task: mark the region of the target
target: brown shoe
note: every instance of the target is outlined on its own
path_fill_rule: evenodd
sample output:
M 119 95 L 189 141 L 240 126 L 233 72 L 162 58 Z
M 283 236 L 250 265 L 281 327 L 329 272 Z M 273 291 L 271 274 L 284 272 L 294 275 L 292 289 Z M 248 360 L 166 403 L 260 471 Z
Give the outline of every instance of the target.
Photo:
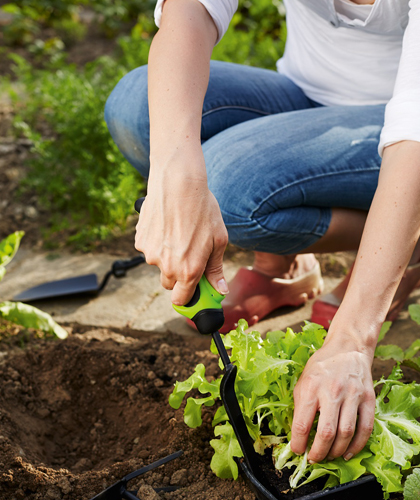
M 225 334 L 236 327 L 239 319 L 245 319 L 250 326 L 256 323 L 278 308 L 285 306 L 300 306 L 323 291 L 323 282 L 319 263 L 317 262 L 311 270 L 295 278 L 289 279 L 271 278 L 250 268 L 240 268 L 233 280 L 229 284 L 230 292 L 223 303 L 225 322 L 220 331 Z

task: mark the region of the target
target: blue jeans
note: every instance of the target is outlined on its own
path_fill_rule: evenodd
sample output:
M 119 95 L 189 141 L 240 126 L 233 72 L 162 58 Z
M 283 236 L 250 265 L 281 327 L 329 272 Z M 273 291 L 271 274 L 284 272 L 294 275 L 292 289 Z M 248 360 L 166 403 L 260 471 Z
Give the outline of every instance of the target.
M 287 78 L 273 71 L 222 62 L 211 62 L 210 79 L 203 106 L 202 131 L 202 145 L 206 163 L 209 187 L 218 200 L 231 242 L 243 248 L 284 255 L 301 252 L 324 235 L 330 224 L 332 207 L 340 207 L 368 210 L 376 188 L 381 160 L 377 152 L 380 133 L 383 125 L 385 105 L 353 106 L 323 106 L 309 99 L 297 85 Z M 147 179 L 149 168 L 149 120 L 147 94 L 147 66 L 129 72 L 117 85 L 106 103 L 105 116 L 111 135 L 127 160 Z

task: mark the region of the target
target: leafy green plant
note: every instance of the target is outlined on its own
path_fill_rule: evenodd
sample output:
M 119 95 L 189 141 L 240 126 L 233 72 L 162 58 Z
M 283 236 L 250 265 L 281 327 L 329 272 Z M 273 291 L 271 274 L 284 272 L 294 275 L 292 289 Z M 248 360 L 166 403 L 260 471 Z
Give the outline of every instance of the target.
M 151 19 L 156 1 L 153 0 L 40 0 L 22 0 L 18 2 L 11 2 L 3 5 L 0 9 L 10 17 L 9 22 L 4 26 L 3 33 L 4 40 L 8 46 L 25 46 L 43 41 L 37 38 L 41 35 L 42 28 L 53 28 L 66 45 L 69 46 L 76 41 L 83 39 L 87 32 L 87 28 L 83 21 L 83 11 L 93 14 L 95 24 L 100 26 L 107 36 L 112 37 L 117 35 L 125 23 L 135 21 L 140 14 L 147 14 Z
M 415 469 L 411 475 L 407 477 L 404 487 L 404 500 L 418 500 L 420 497 L 420 469 Z
M 33 156 L 29 162 L 30 170 L 23 186 L 36 191 L 42 204 L 51 211 L 51 220 L 53 233 L 66 228 L 72 234 L 71 241 L 84 247 L 93 239 L 104 239 L 117 229 L 123 230 L 129 215 L 133 213 L 133 192 L 140 193 L 145 185 L 140 176 L 124 158 L 111 138 L 103 118 L 103 111 L 106 99 L 117 82 L 126 72 L 125 68 L 110 58 L 104 57 L 88 65 L 81 71 L 70 65 L 60 69 L 36 70 L 22 58 L 14 55 L 17 76 L 24 85 L 24 94 L 11 90 L 16 112 L 15 127 L 33 143 Z M 37 131 L 41 128 L 48 131 L 48 137 Z
M 416 339 L 405 351 L 399 346 L 392 344 L 376 346 L 375 357 L 385 360 L 393 360 L 402 364 L 402 366 L 406 366 L 414 369 L 420 372 L 420 357 L 418 356 L 420 353 L 420 339 Z M 420 325 L 420 304 L 411 304 L 408 309 L 411 319 Z M 378 340 L 382 340 L 389 327 L 387 327 L 383 335 Z M 391 322 L 387 322 L 390 326 Z
M 46 313 L 32 306 L 18 302 L 13 302 L 5 301 L 0 303 L 0 316 L 4 319 L 25 327 L 39 329 L 63 339 L 68 336 L 68 332 L 59 325 Z M 16 231 L 0 242 L 0 282 L 5 274 L 7 265 L 11 262 L 19 247 L 21 239 L 24 234 L 22 231 Z
M 420 385 L 415 383 L 405 384 L 401 382 L 402 372 L 397 364 L 389 378 L 374 382 L 379 393 L 376 402 L 374 430 L 365 448 L 357 455 L 346 461 L 342 458 L 311 465 L 307 460 L 307 455 L 315 435 L 316 421 L 310 435 L 307 452 L 298 457 L 291 451 L 289 442 L 293 415 L 293 390 L 310 356 L 322 346 L 326 333 L 321 326 L 307 322 L 300 332 L 294 333 L 290 328 L 285 332 L 269 332 L 264 341 L 258 332 L 246 333 L 247 323 L 241 319 L 237 329 L 224 336 L 225 347 L 231 350 L 230 359 L 238 368 L 236 391 L 239 403 L 256 451 L 263 454 L 266 448 L 272 448 L 273 462 L 278 470 L 293 468 L 289 481 L 292 489 L 326 475 L 326 486 L 332 486 L 356 479 L 366 472 L 374 474 L 383 487 L 385 499 L 393 492 L 403 492 L 403 471 L 410 471 L 420 451 L 420 423 L 416 420 L 420 415 Z M 220 397 L 220 387 L 221 377 L 212 381 L 206 379 L 204 365 L 199 364 L 192 375 L 185 382 L 176 382 L 174 390 L 169 399 L 170 406 L 178 409 L 187 393 L 195 389 L 203 396 L 198 398 L 188 397 L 184 411 L 184 422 L 193 429 L 201 424 L 201 406 L 212 406 Z M 210 442 L 215 451 L 210 467 L 219 477 L 237 479 L 238 467 L 235 459 L 241 457 L 242 453 L 227 416 L 225 409 L 222 404 L 215 413 L 213 423 L 216 438 Z
M 241 1 L 228 30 L 221 41 L 213 50 L 212 59 L 255 66 L 274 70 L 276 61 L 280 58 L 284 50 L 287 33 L 284 12 L 281 3 L 271 0 L 262 0 L 258 2 Z
M 11 22 L 7 24 L 2 28 L 4 41 L 7 45 L 12 46 L 18 45 L 23 46 L 33 42 L 40 31 L 40 28 L 38 22 L 38 15 L 35 9 L 21 7 L 13 3 L 9 3 L 1 7 L 0 10 L 11 17 Z

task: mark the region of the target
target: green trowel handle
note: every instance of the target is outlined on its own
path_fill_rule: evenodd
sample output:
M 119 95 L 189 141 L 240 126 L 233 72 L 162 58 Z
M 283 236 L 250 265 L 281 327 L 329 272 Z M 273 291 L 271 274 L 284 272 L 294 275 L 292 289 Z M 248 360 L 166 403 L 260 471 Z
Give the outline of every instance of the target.
M 210 285 L 204 274 L 197 285 L 194 295 L 189 303 L 183 306 L 172 305 L 177 312 L 193 321 L 201 334 L 208 335 L 213 334 L 223 326 L 224 320 L 224 316 L 221 303 L 225 296 L 220 294 Z

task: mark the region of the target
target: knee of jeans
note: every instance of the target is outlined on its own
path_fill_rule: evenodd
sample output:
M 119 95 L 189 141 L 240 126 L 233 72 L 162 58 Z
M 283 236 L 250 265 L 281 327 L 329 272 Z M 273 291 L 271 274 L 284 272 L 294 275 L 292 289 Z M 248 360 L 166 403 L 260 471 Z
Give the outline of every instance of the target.
M 148 177 L 149 167 L 149 154 L 150 150 L 149 141 L 149 120 L 147 78 L 147 66 L 143 66 L 132 71 L 123 77 L 116 86 L 108 98 L 105 107 L 104 116 L 110 133 L 114 141 L 123 155 L 144 177 Z

